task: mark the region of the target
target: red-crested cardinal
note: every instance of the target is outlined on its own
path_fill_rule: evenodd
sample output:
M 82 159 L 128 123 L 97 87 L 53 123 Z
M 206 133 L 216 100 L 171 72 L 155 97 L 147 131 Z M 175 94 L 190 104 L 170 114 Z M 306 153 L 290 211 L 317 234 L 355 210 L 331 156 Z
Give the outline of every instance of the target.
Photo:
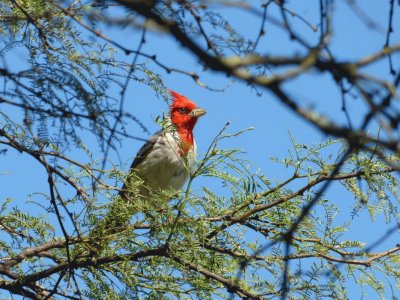
M 164 129 L 157 132 L 144 144 L 137 154 L 130 168 L 130 174 L 135 174 L 136 176 L 129 176 L 121 194 L 122 198 L 128 199 L 134 201 L 136 199 L 130 199 L 129 187 L 134 185 L 133 180 L 138 180 L 138 176 L 144 182 L 143 187 L 140 188 L 140 195 L 145 198 L 149 196 L 149 191 L 168 190 L 179 191 L 183 186 L 188 178 L 196 156 L 196 145 L 193 133 L 194 127 L 199 117 L 203 116 L 206 112 L 204 109 L 198 108 L 196 104 L 184 96 L 174 91 L 170 90 L 172 101 Z
M 104 216 L 97 226 L 89 235 L 89 245 L 93 245 L 93 250 L 97 251 L 101 251 L 105 245 L 109 243 L 108 237 L 116 233 L 126 225 L 131 215 L 137 211 L 136 208 L 129 210 L 122 203 L 128 201 L 135 204 L 142 203 L 150 206 L 150 210 L 156 208 L 157 203 L 153 201 L 153 192 L 170 190 L 174 193 L 182 188 L 188 178 L 196 156 L 196 145 L 193 134 L 194 127 L 199 117 L 203 116 L 206 112 L 204 109 L 198 108 L 196 104 L 187 98 L 171 90 L 172 102 L 170 106 L 170 110 L 166 120 L 166 126 L 149 138 L 139 151 L 132 164 L 125 184 L 118 197 L 116 197 L 110 207 L 108 214 Z M 154 197 L 162 201 L 165 200 Z

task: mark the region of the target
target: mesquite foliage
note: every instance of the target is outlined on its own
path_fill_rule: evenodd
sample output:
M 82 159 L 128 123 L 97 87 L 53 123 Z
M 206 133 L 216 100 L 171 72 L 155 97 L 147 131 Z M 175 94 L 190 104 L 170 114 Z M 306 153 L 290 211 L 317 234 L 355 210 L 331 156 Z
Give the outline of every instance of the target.
M 321 16 L 317 27 L 283 1 L 267 1 L 263 3 L 218 1 L 81 1 L 3 0 L 0 7 L 0 162 L 18 159 L 27 164 L 26 172 L 38 187 L 20 194 L 25 182 L 19 182 L 14 195 L 3 195 L 0 182 L 0 294 L 38 299 L 347 299 L 352 288 L 357 287 L 361 293 L 394 297 L 399 283 L 399 245 L 388 246 L 384 241 L 397 232 L 399 196 L 398 89 L 400 78 L 395 59 L 400 50 L 400 45 L 392 43 L 391 36 L 397 33 L 393 18 L 400 5 L 388 0 L 388 25 L 384 47 L 364 57 L 342 61 L 330 49 L 330 39 L 336 32 L 332 29 L 333 1 L 315 1 Z M 226 145 L 238 136 L 252 134 L 248 128 L 236 133 L 227 123 L 209 144 L 207 151 L 201 154 L 185 189 L 177 194 L 167 191 L 154 195 L 158 210 L 148 203 L 119 201 L 117 195 L 125 180 L 128 164 L 119 163 L 116 155 L 123 139 L 141 140 L 142 133 L 149 133 L 141 119 L 125 109 L 129 82 L 148 88 L 163 100 L 167 97 L 164 81 L 167 76 L 186 76 L 199 86 L 212 91 L 219 89 L 212 85 L 213 71 L 227 76 L 227 87 L 234 81 L 244 83 L 262 98 L 265 92 L 305 121 L 328 136 L 321 144 L 304 144 L 294 136 L 288 153 L 271 159 L 278 167 L 287 170 L 283 179 L 268 171 L 263 172 L 247 160 L 245 145 L 232 149 Z M 319 111 L 323 98 L 314 107 L 290 95 L 288 81 L 312 74 L 327 75 L 335 87 L 347 121 L 341 123 Z M 195 71 L 179 62 L 171 63 L 160 55 L 163 49 L 141 49 L 148 40 L 158 40 L 160 33 L 173 37 L 201 66 Z M 382 216 L 387 224 L 387 233 L 377 239 L 377 245 L 369 245 L 352 233 L 358 214 L 368 214 L 371 223 Z M 267 54 L 260 45 L 272 26 L 276 26 L 295 48 L 292 54 Z M 260 26 L 252 38 L 224 11 L 232 7 L 259 20 Z M 135 44 L 114 39 L 111 31 L 129 29 L 139 36 Z M 316 41 L 303 38 L 289 17 L 318 33 Z M 371 27 L 378 26 L 364 14 L 355 1 L 347 1 L 348 8 Z M 386 71 L 390 76 L 370 73 L 368 67 L 387 59 Z M 363 105 L 357 118 L 349 114 L 348 105 L 353 98 Z M 111 231 L 103 217 L 110 211 L 113 218 L 125 221 Z M 0 168 L 0 179 L 13 169 L 9 163 L 6 169 Z

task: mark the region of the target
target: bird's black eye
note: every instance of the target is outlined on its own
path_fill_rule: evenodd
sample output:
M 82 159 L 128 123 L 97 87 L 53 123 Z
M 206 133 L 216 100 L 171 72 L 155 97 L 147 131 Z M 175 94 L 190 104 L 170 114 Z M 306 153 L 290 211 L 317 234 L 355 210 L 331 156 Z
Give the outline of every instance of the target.
M 178 111 L 183 114 L 186 113 L 187 113 L 187 108 L 183 107 L 181 108 L 179 108 Z

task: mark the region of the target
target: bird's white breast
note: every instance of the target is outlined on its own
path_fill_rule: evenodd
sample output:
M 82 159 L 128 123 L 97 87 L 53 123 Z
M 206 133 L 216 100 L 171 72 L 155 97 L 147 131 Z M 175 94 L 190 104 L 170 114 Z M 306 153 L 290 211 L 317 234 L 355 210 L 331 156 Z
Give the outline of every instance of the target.
M 181 143 L 179 135 L 175 132 L 162 132 L 164 133 L 158 136 L 151 150 L 143 161 L 136 168 L 139 176 L 143 178 L 148 185 L 153 190 L 161 189 L 166 190 L 171 189 L 178 190 L 182 188 L 188 178 L 196 156 L 196 147 L 195 142 L 191 149 L 185 155 L 181 147 Z

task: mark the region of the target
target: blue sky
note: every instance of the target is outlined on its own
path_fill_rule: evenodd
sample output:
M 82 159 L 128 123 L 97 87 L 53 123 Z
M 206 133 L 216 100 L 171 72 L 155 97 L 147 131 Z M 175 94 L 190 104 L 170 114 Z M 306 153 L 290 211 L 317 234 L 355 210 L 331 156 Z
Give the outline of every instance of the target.
M 184 75 L 175 73 L 169 74 L 149 63 L 156 73 L 160 74 L 167 87 L 187 96 L 209 112 L 200 119 L 195 129 L 195 134 L 199 154 L 203 153 L 226 122 L 231 121 L 229 131 L 234 132 L 250 127 L 255 129 L 225 142 L 221 146 L 228 148 L 241 148 L 246 152 L 242 157 L 250 161 L 273 181 L 281 180 L 291 175 L 290 171 L 282 166 L 271 161 L 270 157 L 284 158 L 288 156 L 288 149 L 292 150 L 290 134 L 297 142 L 305 144 L 317 144 L 328 138 L 306 123 L 280 104 L 271 94 L 265 91 L 259 96 L 244 84 L 208 70 L 204 71 L 195 59 L 173 39 L 161 33 L 148 33 L 142 51 L 150 54 L 157 53 L 158 59 L 167 65 L 199 73 L 201 81 L 214 88 L 226 89 L 222 92 L 209 91 L 195 84 L 192 79 Z M 384 30 L 371 30 L 351 11 L 344 1 L 336 1 L 334 6 L 333 33 L 330 50 L 342 60 L 359 58 L 380 50 L 385 41 L 385 32 L 388 20 L 388 1 L 366 0 L 362 3 L 366 14 Z M 24 154 L 9 151 L 6 156 L 0 156 L 0 198 L 12 197 L 17 203 L 22 203 L 30 196 L 34 199 L 43 199 L 33 192 L 48 192 L 45 173 L 33 159 Z M 297 100 L 310 106 L 314 105 L 319 111 L 332 117 L 338 122 L 345 124 L 345 117 L 341 109 L 340 93 L 326 74 L 312 73 L 285 85 L 285 89 Z M 148 87 L 136 82 L 130 82 L 126 97 L 125 110 L 136 116 L 152 133 L 158 130 L 155 118 L 168 110 L 167 104 Z M 372 223 L 366 211 L 362 211 L 359 216 L 353 219 L 352 231 L 348 236 L 370 243 L 382 236 L 393 224 L 386 224 L 382 216 L 378 216 L 376 222 Z M 277 29 L 267 23 L 266 34 L 261 43 L 260 52 L 275 55 L 291 55 L 299 50 L 283 31 Z M 241 32 L 253 38 L 259 29 L 260 20 L 249 14 L 241 12 L 233 7 L 222 12 L 232 19 Z M 354 200 L 340 185 L 334 184 L 326 196 L 341 209 L 337 222 L 349 219 Z M 109 159 L 127 169 L 143 142 L 125 138 L 120 145 L 119 157 L 112 153 Z M 289 7 L 314 25 L 318 23 L 318 1 L 287 1 Z M 124 30 L 115 28 L 104 31 L 112 38 L 123 43 L 130 48 L 135 48 L 140 35 L 128 29 Z M 318 41 L 319 32 L 314 32 L 300 20 L 291 18 L 295 28 L 309 41 Z M 360 117 L 359 113 L 365 109 L 359 100 L 349 101 L 349 112 L 356 124 Z M 387 71 L 387 60 L 382 61 L 367 70 L 372 73 L 390 78 Z M 377 251 L 393 247 L 399 237 L 398 232 L 374 250 Z M 97 145 L 93 137 L 87 136 L 87 147 L 100 159 L 102 152 L 96 151 Z M 143 138 L 148 138 L 147 134 L 134 124 L 128 124 L 131 134 Z M 25 64 L 23 55 L 16 53 L 11 64 L 17 68 Z M 128 62 L 133 59 L 118 51 L 117 57 Z M 73 152 L 74 157 L 82 161 L 88 160 L 79 152 Z M 399 41 L 399 33 L 395 32 L 391 41 Z M 399 57 L 394 56 L 395 66 L 399 66 Z M 358 297 L 360 292 L 356 289 L 350 293 Z M 196 182 L 195 187 L 202 186 L 202 179 Z M 394 26 L 399 26 L 397 11 Z M 375 299 L 370 293 L 365 299 Z M 144 58 L 140 58 L 138 62 L 147 62 Z M 332 147 L 332 152 L 338 151 Z

